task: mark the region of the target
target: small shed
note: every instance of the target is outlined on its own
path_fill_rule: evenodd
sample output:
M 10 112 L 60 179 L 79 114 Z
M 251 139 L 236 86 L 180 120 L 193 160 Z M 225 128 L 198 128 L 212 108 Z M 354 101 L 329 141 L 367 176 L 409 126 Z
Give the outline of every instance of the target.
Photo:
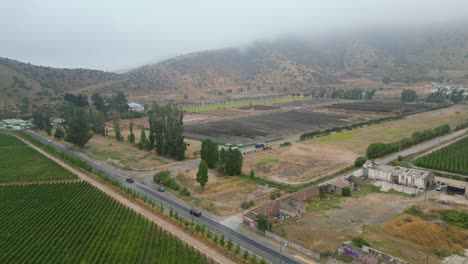
M 451 194 L 455 194 L 464 195 L 466 192 L 466 187 L 459 186 L 451 184 L 448 184 L 447 187 L 447 193 Z

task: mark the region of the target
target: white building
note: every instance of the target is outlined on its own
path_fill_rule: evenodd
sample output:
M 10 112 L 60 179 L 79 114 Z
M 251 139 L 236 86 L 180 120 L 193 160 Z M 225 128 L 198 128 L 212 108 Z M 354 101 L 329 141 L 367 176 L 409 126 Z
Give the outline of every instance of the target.
M 363 166 L 363 175 L 368 178 L 376 180 L 389 182 L 397 184 L 411 187 L 416 188 L 421 188 L 425 189 L 433 185 L 434 185 L 435 178 L 432 172 L 416 169 L 407 168 L 398 166 L 393 166 L 381 164 L 371 161 L 367 161 Z
M 144 106 L 141 105 L 141 104 L 133 102 L 128 102 L 127 104 L 129 108 L 130 111 L 143 112 L 144 110 Z

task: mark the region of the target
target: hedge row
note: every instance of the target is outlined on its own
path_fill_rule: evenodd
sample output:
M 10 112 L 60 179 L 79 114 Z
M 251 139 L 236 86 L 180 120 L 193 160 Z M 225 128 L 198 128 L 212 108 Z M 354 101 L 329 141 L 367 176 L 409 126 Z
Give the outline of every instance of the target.
M 316 131 L 308 132 L 301 134 L 300 139 L 300 141 L 311 139 L 315 137 L 319 137 L 328 135 L 334 132 L 338 133 L 344 131 L 349 131 L 357 128 L 361 128 L 365 126 L 383 123 L 386 122 L 400 119 L 404 119 L 404 115 L 395 115 L 397 116 L 393 116 L 376 119 L 361 122 L 339 127 L 334 127 Z
M 415 132 L 411 137 L 402 139 L 402 140 L 396 142 L 386 143 L 373 143 L 368 146 L 367 151 L 367 157 L 370 159 L 378 158 L 398 151 L 419 143 L 444 135 L 450 132 L 450 127 L 447 125 L 442 125 L 432 130 L 430 129 Z

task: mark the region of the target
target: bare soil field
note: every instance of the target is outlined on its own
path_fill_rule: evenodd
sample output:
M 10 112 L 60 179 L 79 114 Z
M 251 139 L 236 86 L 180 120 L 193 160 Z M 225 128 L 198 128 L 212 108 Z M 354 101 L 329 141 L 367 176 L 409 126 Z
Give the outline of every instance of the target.
M 432 128 L 444 124 L 449 124 L 453 126 L 462 122 L 466 122 L 468 118 L 468 105 L 456 105 L 451 107 L 423 113 L 408 116 L 404 119 L 388 122 L 381 124 L 334 134 L 294 144 L 290 146 L 267 151 L 262 151 L 244 156 L 244 165 L 243 172 L 248 174 L 252 167 L 257 176 L 291 184 L 302 183 L 312 181 L 341 170 L 351 165 L 358 156 L 364 155 L 368 145 L 374 142 L 389 142 L 399 140 L 410 135 L 416 131 Z
M 244 144 L 271 139 L 283 137 L 294 134 L 348 124 L 353 122 L 348 115 L 341 115 L 295 110 L 290 111 L 273 113 L 268 114 L 242 117 L 233 119 L 221 120 L 210 122 L 185 125 L 185 135 L 196 138 L 204 138 L 208 137 L 222 143 Z
M 392 112 L 401 110 L 402 113 L 409 113 L 413 112 L 426 110 L 430 109 L 433 105 L 425 104 L 406 104 L 399 102 L 392 102 L 372 101 L 367 102 L 363 102 L 341 103 L 334 104 L 325 107 L 331 108 L 351 110 L 359 111 L 380 112 L 392 113 Z

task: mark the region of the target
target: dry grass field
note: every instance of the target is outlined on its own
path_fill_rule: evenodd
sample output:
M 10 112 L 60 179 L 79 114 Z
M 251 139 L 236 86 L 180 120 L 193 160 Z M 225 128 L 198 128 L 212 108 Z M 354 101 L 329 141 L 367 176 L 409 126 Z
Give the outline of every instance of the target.
M 451 107 L 422 113 L 408 116 L 404 119 L 388 122 L 381 124 L 345 132 L 334 134 L 327 136 L 306 141 L 305 144 L 319 145 L 325 149 L 329 148 L 340 149 L 344 151 L 350 151 L 358 155 L 364 154 L 368 145 L 374 142 L 389 142 L 398 140 L 409 136 L 416 131 L 433 128 L 445 124 L 449 124 L 453 127 L 457 124 L 468 121 L 468 105 L 456 105 Z
M 445 206 L 437 203 L 425 202 L 423 195 L 413 198 L 397 194 L 373 193 L 346 198 L 338 196 L 334 196 L 311 202 L 307 206 L 307 212 L 302 218 L 290 218 L 284 221 L 282 225 L 274 222 L 273 229 L 276 234 L 284 234 L 285 238 L 317 252 L 335 252 L 342 242 L 361 235 L 364 226 L 364 239 L 368 241 L 372 247 L 411 262 L 412 263 L 425 263 L 427 253 L 430 253 L 429 263 L 441 263 L 434 254 L 436 251 L 447 250 L 460 253 L 467 245 L 468 230 L 447 223 L 439 224 L 442 220 L 425 220 L 417 216 L 402 213 L 415 204 L 424 211 L 436 212 L 441 210 L 454 209 L 454 207 Z M 468 210 L 466 207 L 457 207 L 458 210 Z
M 258 203 L 264 203 L 270 200 L 269 193 L 275 189 L 248 182 L 237 176 L 223 176 L 214 171 L 209 171 L 209 180 L 203 191 L 195 179 L 197 171 L 196 169 L 189 169 L 177 173 L 176 180 L 190 191 L 192 195 L 189 199 L 191 202 L 194 198 L 198 206 L 215 214 L 221 216 L 227 216 L 242 212 L 241 202 L 251 200 L 255 201 L 259 198 Z

